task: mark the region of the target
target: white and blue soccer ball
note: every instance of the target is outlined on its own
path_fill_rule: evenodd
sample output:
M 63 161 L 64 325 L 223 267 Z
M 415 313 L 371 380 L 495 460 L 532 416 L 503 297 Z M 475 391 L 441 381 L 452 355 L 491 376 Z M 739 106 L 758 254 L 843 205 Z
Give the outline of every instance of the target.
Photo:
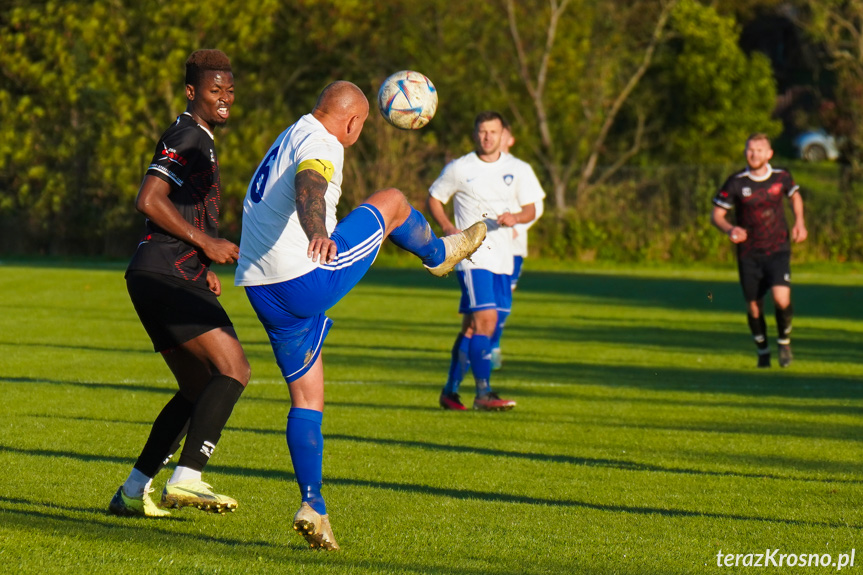
M 383 117 L 392 125 L 400 129 L 419 129 L 425 126 L 433 117 L 437 108 L 438 99 L 436 89 L 431 81 L 424 75 L 418 72 L 410 70 L 405 70 L 394 73 L 382 83 L 378 93 L 378 106 Z

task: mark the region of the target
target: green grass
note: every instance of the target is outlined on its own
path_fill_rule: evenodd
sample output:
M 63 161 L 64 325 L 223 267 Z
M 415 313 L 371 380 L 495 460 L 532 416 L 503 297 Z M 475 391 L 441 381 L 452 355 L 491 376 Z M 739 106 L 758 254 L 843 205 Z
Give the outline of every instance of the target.
M 116 518 L 106 513 L 107 502 L 130 469 L 155 416 L 175 388 L 165 365 L 152 351 L 125 292 L 121 265 L 0 264 L 0 563 L 8 573 L 465 573 L 469 574 L 600 573 L 652 574 L 741 572 L 717 566 L 717 553 L 758 553 L 778 548 L 784 553 L 850 553 L 863 535 L 863 416 L 863 296 L 858 269 L 800 270 L 795 279 L 795 362 L 788 370 L 757 371 L 736 277 L 731 269 L 534 271 L 529 260 L 504 340 L 504 370 L 495 373 L 494 385 L 519 405 L 508 413 L 445 413 L 436 407 L 457 325 L 457 283 L 410 269 L 376 268 L 330 315 L 336 322 L 326 344 L 325 493 L 341 553 L 310 552 L 289 525 L 299 500 L 283 435 L 289 400 L 264 334 L 240 289 L 227 287 L 223 299 L 252 362 L 253 380 L 235 410 L 206 474 L 217 489 L 240 500 L 239 511 L 223 518 L 185 509 L 164 521 Z M 802 572 L 833 572 L 836 568 L 818 567 Z M 156 478 L 159 491 L 168 474 Z

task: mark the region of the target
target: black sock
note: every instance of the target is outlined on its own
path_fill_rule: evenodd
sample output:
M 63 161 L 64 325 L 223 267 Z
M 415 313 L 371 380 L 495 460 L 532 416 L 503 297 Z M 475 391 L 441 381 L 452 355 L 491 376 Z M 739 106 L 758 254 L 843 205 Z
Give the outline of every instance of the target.
M 756 318 L 751 315 L 747 315 L 748 323 L 757 347 L 759 354 L 769 353 L 769 349 L 766 334 L 766 323 L 763 314 Z
M 187 418 L 186 424 L 181 431 L 177 436 L 171 446 L 167 455 L 160 465 L 156 473 L 158 473 L 162 469 L 167 466 L 170 461 L 176 452 L 179 450 L 181 442 L 188 432 L 188 427 L 189 421 Z
M 154 422 L 148 439 L 134 467 L 148 477 L 154 477 L 163 466 L 167 459 L 176 451 L 181 434 L 188 422 L 195 404 L 177 392 L 161 411 Z
M 199 471 L 203 469 L 211 455 L 232 412 L 234 406 L 242 394 L 244 387 L 240 382 L 230 377 L 222 375 L 216 375 L 210 381 L 196 402 L 191 417 L 187 437 L 177 465 Z
M 790 303 L 787 308 L 776 308 L 775 312 L 778 334 L 778 343 L 785 345 L 790 344 L 790 335 L 792 328 L 793 308 Z

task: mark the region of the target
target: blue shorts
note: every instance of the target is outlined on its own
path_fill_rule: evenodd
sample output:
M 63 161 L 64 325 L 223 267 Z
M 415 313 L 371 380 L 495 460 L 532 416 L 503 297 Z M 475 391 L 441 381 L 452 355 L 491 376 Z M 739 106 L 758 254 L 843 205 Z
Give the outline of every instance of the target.
M 324 314 L 357 284 L 375 260 L 384 237 L 385 223 L 379 211 L 371 205 L 362 204 L 339 222 L 331 235 L 339 250 L 334 261 L 297 278 L 274 284 L 245 287 L 247 297 L 267 332 L 279 366 L 288 383 L 297 380 L 308 371 L 319 355 L 325 338 L 333 322 Z
M 457 271 L 458 280 L 462 290 L 462 295 L 459 307 L 459 313 L 463 314 L 490 309 L 506 312 L 510 311 L 512 300 L 512 293 L 509 275 L 496 274 L 482 269 L 473 269 L 465 271 Z
M 523 256 L 514 256 L 514 266 L 512 275 L 510 276 L 511 290 L 515 290 L 521 275 L 522 271 L 523 260 L 524 260 Z

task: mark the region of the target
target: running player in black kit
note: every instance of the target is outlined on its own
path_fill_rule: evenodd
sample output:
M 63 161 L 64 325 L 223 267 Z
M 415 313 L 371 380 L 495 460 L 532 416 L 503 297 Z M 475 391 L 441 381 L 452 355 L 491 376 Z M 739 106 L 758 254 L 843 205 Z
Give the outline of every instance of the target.
M 163 134 L 136 198 L 136 208 L 147 217 L 144 235 L 126 271 L 127 287 L 136 310 L 157 352 L 161 354 L 177 381 L 179 390 L 157 416 L 147 441 L 131 473 L 110 502 L 109 510 L 116 515 L 155 517 L 167 516 L 169 512 L 156 506 L 150 498 L 152 479 L 179 447 L 182 437 L 187 436 L 176 468 L 162 493 L 161 508 L 192 506 L 219 514 L 237 508 L 235 499 L 215 493 L 201 478 L 201 471 L 209 459 L 234 406 L 250 378 L 250 367 L 230 320 L 216 298 L 221 294 L 220 281 L 209 265 L 235 262 L 239 254 L 237 245 L 218 237 L 220 202 L 219 165 L 214 146 L 213 128 L 226 124 L 234 98 L 234 82 L 229 58 L 219 50 L 199 50 L 190 55 L 186 63 L 186 110 Z
M 737 246 L 739 276 L 748 309 L 748 322 L 756 344 L 758 353 L 758 367 L 770 368 L 770 354 L 763 311 L 763 298 L 769 290 L 773 297 L 778 334 L 779 367 L 788 367 L 792 359 L 790 336 L 793 311 L 790 294 L 790 243 L 783 197 L 790 199 L 795 222 L 791 230 L 790 239 L 797 243 L 804 241 L 808 234 L 805 226 L 803 201 L 799 193 L 799 188 L 788 171 L 774 168 L 769 164 L 773 151 L 768 136 L 759 133 L 751 135 L 746 143 L 745 154 L 748 168 L 731 176 L 713 198 L 712 223 L 729 237 Z M 733 208 L 736 213 L 736 224 L 729 223 L 725 216 Z

